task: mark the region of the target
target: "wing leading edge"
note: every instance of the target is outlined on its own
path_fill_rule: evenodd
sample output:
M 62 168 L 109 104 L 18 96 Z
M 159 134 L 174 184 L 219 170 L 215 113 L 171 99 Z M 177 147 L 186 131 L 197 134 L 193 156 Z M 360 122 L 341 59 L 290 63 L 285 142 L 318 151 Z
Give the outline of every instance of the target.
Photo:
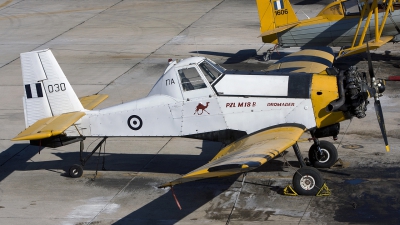
M 246 172 L 255 169 L 274 158 L 288 148 L 295 144 L 305 130 L 305 126 L 298 124 L 285 124 L 271 127 L 256 133 L 247 136 L 225 147 L 207 164 L 175 180 L 160 186 L 163 187 L 173 186 L 177 184 L 208 178 L 229 176 L 235 174 Z

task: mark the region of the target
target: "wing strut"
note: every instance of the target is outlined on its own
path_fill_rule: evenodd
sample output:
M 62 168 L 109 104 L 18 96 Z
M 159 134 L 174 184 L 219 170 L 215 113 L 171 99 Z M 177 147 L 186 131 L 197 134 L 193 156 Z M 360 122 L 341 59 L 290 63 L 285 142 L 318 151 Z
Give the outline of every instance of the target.
M 378 0 L 373 0 L 371 7 L 369 5 L 369 0 L 362 0 L 363 6 L 357 28 L 353 38 L 352 47 L 341 50 L 338 55 L 338 58 L 363 52 L 365 52 L 367 47 L 364 41 L 367 31 L 370 27 L 371 19 L 373 14 L 374 16 L 375 28 L 374 32 L 375 36 L 375 39 L 369 41 L 369 49 L 376 49 L 380 47 L 389 41 L 393 39 L 393 36 L 389 36 L 381 37 L 390 9 L 393 9 L 393 0 L 389 0 L 383 17 L 380 26 L 379 25 Z M 357 40 L 361 26 L 364 26 L 363 30 L 360 37 L 358 44 L 356 45 Z M 364 25 L 362 25 L 363 20 L 366 13 L 368 14 L 366 21 Z

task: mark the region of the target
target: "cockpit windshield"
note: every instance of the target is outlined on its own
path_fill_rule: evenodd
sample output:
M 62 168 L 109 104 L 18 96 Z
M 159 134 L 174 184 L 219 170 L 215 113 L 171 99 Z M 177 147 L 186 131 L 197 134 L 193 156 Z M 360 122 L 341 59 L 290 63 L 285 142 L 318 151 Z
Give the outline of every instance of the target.
M 211 83 L 221 75 L 226 69 L 213 62 L 210 60 L 204 60 L 203 62 L 198 65 L 205 76 L 209 83 Z

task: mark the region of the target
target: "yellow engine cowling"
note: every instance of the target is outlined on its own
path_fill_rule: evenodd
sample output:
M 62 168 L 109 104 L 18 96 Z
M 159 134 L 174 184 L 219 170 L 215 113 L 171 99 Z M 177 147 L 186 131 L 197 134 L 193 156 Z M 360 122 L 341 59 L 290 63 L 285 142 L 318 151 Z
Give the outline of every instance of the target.
M 328 75 L 325 71 L 322 73 L 313 75 L 311 87 L 311 97 L 316 124 L 317 128 L 320 128 L 335 124 L 346 119 L 347 119 L 344 113 L 340 111 L 336 112 L 328 112 L 327 107 L 331 102 L 339 98 L 339 94 L 337 81 L 337 77 L 334 75 Z

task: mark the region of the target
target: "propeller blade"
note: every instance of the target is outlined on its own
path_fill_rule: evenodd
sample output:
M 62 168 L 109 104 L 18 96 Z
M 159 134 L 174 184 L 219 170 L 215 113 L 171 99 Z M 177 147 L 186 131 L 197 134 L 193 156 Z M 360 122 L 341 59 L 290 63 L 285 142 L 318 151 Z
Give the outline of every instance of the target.
M 371 57 L 369 47 L 368 42 L 366 43 L 367 45 L 367 51 L 368 65 L 369 73 L 371 80 L 371 88 L 373 84 L 373 78 L 375 78 L 374 70 L 373 69 Z
M 390 148 L 388 142 L 386 131 L 383 114 L 382 108 L 379 99 L 376 99 L 374 105 L 375 109 L 377 117 L 377 118 L 381 131 L 385 143 L 386 149 L 386 151 L 389 152 L 390 150 Z

